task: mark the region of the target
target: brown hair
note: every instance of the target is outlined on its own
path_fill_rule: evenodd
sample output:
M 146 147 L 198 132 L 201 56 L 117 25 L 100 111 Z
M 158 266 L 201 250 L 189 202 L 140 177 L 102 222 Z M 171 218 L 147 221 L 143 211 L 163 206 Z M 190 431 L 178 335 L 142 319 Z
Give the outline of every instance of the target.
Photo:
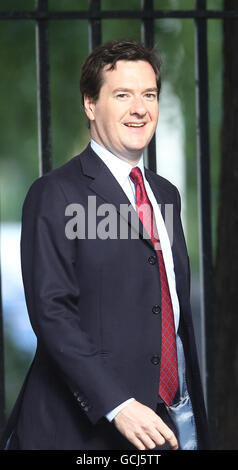
M 157 86 L 159 95 L 161 84 L 160 71 L 161 65 L 161 61 L 153 49 L 149 49 L 134 41 L 124 40 L 113 40 L 102 45 L 94 49 L 90 55 L 87 58 L 82 67 L 82 72 L 80 82 L 80 89 L 82 97 L 82 102 L 84 102 L 84 95 L 85 95 L 91 98 L 95 101 L 97 101 L 103 82 L 103 76 L 102 71 L 106 65 L 110 65 L 109 70 L 114 70 L 117 61 L 121 60 L 136 61 L 141 60 L 150 63 L 155 73 Z

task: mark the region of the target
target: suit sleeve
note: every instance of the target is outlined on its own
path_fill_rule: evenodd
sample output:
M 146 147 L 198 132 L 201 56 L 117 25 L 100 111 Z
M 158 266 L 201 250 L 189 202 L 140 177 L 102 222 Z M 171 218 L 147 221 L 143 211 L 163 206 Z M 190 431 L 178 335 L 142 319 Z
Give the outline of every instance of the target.
M 126 385 L 122 384 L 116 374 L 103 362 L 98 350 L 81 326 L 78 302 L 80 294 L 80 280 L 76 279 L 74 264 L 74 243 L 65 237 L 65 210 L 67 203 L 65 196 L 56 178 L 46 175 L 35 181 L 28 192 L 23 206 L 22 217 L 21 254 L 22 274 L 28 311 L 32 326 L 37 338 L 39 347 L 44 349 L 60 376 L 72 392 L 72 396 L 83 408 L 92 423 L 96 423 L 101 417 L 124 401 L 131 397 L 131 393 L 127 390 Z

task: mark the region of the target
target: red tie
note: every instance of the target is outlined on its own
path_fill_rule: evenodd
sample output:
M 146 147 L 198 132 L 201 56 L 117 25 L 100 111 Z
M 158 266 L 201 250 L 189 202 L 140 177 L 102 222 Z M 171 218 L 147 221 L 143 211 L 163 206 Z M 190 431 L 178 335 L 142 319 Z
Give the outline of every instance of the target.
M 145 189 L 143 178 L 141 171 L 137 166 L 130 171 L 130 177 L 136 187 L 136 203 L 139 217 L 150 237 L 158 257 L 160 274 L 161 290 L 162 331 L 161 359 L 159 395 L 169 407 L 173 401 L 178 388 L 178 380 L 177 357 L 176 341 L 173 310 L 165 267 L 162 251 L 160 248 L 159 239 L 152 206 Z

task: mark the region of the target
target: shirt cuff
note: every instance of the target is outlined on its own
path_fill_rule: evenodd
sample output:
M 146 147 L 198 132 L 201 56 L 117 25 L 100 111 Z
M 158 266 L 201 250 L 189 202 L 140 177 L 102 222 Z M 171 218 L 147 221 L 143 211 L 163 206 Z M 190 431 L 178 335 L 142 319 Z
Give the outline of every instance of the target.
M 131 398 L 122 403 L 118 406 L 108 413 L 107 412 L 106 417 L 110 423 L 119 412 L 120 411 L 132 401 L 136 399 L 133 398 Z

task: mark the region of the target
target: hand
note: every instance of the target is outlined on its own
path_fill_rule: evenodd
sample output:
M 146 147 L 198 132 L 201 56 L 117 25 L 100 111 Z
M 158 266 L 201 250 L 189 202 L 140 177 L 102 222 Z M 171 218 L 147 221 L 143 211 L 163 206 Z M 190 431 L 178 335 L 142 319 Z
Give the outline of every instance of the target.
M 131 402 L 116 415 L 114 419 L 114 423 L 116 427 L 137 449 L 141 450 L 152 449 L 158 446 L 162 446 L 167 440 L 173 450 L 178 450 L 178 442 L 173 432 L 153 410 L 137 401 Z

